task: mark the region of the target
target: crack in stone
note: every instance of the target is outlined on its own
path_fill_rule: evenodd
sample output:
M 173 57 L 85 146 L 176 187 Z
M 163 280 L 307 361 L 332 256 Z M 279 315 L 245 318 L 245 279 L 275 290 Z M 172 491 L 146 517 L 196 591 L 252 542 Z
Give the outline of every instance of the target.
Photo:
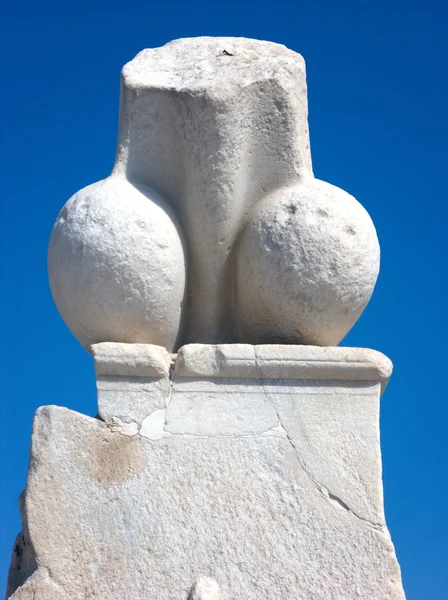
M 165 406 L 161 409 L 156 409 L 143 418 L 140 423 L 132 420 L 130 421 L 122 421 L 119 417 L 115 416 L 105 422 L 100 416 L 100 418 L 106 425 L 112 433 L 118 433 L 123 436 L 128 437 L 135 437 L 137 434 L 146 439 L 152 439 L 141 434 L 143 423 L 146 419 L 155 413 L 160 410 L 164 410 L 165 412 L 171 400 L 173 392 L 175 376 L 175 358 L 171 363 L 168 377 L 170 385 L 170 389 L 165 401 Z M 166 437 L 173 435 L 168 432 L 166 432 Z M 163 431 L 165 432 L 166 420 L 164 423 Z
M 170 383 L 170 393 L 169 391 L 168 397 L 165 404 L 165 408 L 168 407 L 170 401 L 172 396 L 176 374 L 176 372 L 177 354 L 173 354 L 172 359 L 170 365 L 168 378 Z
M 275 437 L 281 439 L 285 439 L 287 435 L 279 435 L 271 434 L 267 435 L 267 432 L 271 431 L 271 429 L 265 432 L 254 434 L 203 434 L 175 433 L 165 432 L 167 436 L 162 436 L 161 440 L 164 437 L 172 437 L 198 439 L 253 439 L 263 437 Z M 142 438 L 151 440 L 153 438 L 140 434 Z
M 380 523 L 376 523 L 369 520 L 359 515 L 352 509 L 340 498 L 336 495 L 331 492 L 324 486 L 320 484 L 316 481 L 310 475 L 316 486 L 318 490 L 324 498 L 328 499 L 333 502 L 337 503 L 340 507 L 344 509 L 350 513 L 359 520 L 365 523 L 375 529 L 375 530 L 382 531 L 384 530 L 384 525 Z
M 287 439 L 302 470 L 314 484 L 317 490 L 323 498 L 352 514 L 355 518 L 365 523 L 376 530 L 384 531 L 384 524 L 373 522 L 357 514 L 347 503 L 316 480 L 310 469 L 305 462 L 294 442 L 283 425 L 278 411 L 264 386 L 260 365 L 258 359 L 256 348 L 254 348 L 255 367 L 257 372 L 256 380 L 262 391 L 265 399 L 269 404 L 277 417 L 278 423 L 276 427 L 281 435 L 276 435 L 273 431 L 275 427 L 261 433 L 256 434 L 236 435 L 235 434 L 217 435 L 173 434 L 165 430 L 167 424 L 166 419 L 163 426 L 163 435 L 156 439 L 161 439 L 168 437 L 201 438 L 205 439 L 210 438 L 230 438 L 239 439 L 260 437 L 267 434 L 276 437 Z M 142 426 L 140 425 L 135 433 L 125 432 L 120 425 L 132 425 L 128 423 L 106 423 L 110 430 L 124 436 L 131 437 L 137 435 L 145 439 L 151 440 L 152 438 L 141 433 Z M 169 373 L 170 389 L 164 408 L 166 416 L 166 409 L 171 401 L 174 390 L 175 378 L 174 360 Z M 147 418 L 154 413 L 150 413 Z
M 373 522 L 359 515 L 354 511 L 341 499 L 336 495 L 331 492 L 324 486 L 315 479 L 311 471 L 305 462 L 288 432 L 283 425 L 278 411 L 264 386 L 261 376 L 261 371 L 258 360 L 256 348 L 254 348 L 255 352 L 255 363 L 258 374 L 257 380 L 263 392 L 265 399 L 270 405 L 277 416 L 279 425 L 284 430 L 286 439 L 287 439 L 296 457 L 300 467 L 313 483 L 320 494 L 327 500 L 335 503 L 359 520 L 376 530 L 383 531 L 384 529 L 384 524 Z

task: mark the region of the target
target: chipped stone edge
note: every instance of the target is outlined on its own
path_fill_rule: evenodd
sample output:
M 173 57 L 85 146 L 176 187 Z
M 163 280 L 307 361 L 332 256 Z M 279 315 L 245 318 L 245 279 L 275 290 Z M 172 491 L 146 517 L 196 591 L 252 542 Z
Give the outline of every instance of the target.
M 113 376 L 167 378 L 169 377 L 172 360 L 171 356 L 165 348 L 161 346 L 146 344 L 132 344 L 109 342 L 105 342 L 92 345 L 92 352 L 94 360 L 94 366 L 97 377 L 102 376 Z
M 242 385 L 249 380 L 257 380 L 263 392 L 263 381 L 270 380 L 293 381 L 297 380 L 336 381 L 370 381 L 380 383 L 383 393 L 392 372 L 392 363 L 386 356 L 374 350 L 359 348 L 277 345 L 224 344 L 213 345 L 191 344 L 181 347 L 176 355 L 171 355 L 162 347 L 143 344 L 106 343 L 93 345 L 93 351 L 97 376 L 147 377 L 149 373 L 169 380 L 169 390 L 164 407 L 159 408 L 149 414 L 139 423 L 132 420 L 124 422 L 117 416 L 107 420 L 106 424 L 112 430 L 127 436 L 139 435 L 152 440 L 179 435 L 190 437 L 211 437 L 207 434 L 176 434 L 166 430 L 166 410 L 170 402 L 176 380 L 189 379 L 240 379 Z M 249 437 L 263 435 L 285 437 L 286 433 L 279 420 L 275 428 L 255 434 L 223 434 L 223 437 Z

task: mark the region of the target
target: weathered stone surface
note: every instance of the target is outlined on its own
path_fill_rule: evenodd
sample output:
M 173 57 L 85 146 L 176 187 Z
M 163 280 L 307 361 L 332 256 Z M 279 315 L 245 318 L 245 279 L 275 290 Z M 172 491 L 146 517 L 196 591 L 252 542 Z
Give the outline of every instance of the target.
M 71 600 L 72 596 L 66 594 L 63 588 L 55 583 L 50 577 L 47 570 L 44 568 L 40 568 L 11 596 L 6 595 L 12 600 Z
M 273 342 L 311 344 L 326 346 L 337 345 L 356 322 L 370 299 L 379 271 L 380 249 L 373 224 L 367 212 L 354 198 L 339 188 L 310 177 L 291 187 L 278 190 L 264 199 L 244 230 L 238 254 L 237 273 L 237 314 L 240 339 L 253 343 L 266 343 Z
M 131 434 L 136 433 L 147 416 L 158 409 L 164 409 L 171 390 L 171 383 L 169 377 L 171 362 L 171 357 L 164 347 L 145 344 L 133 344 L 111 343 L 107 342 L 93 345 L 92 350 L 97 378 L 98 405 L 99 415 L 105 422 Z
M 148 344 L 133 344 L 106 342 L 93 345 L 92 350 L 94 361 L 95 371 L 98 376 L 108 376 L 154 378 L 168 378 L 171 365 L 171 357 L 164 347 Z
M 202 38 L 176 40 L 161 48 L 144 50 L 123 68 L 118 150 L 112 175 L 76 193 L 60 213 L 51 236 L 49 252 L 49 275 L 54 301 L 70 329 L 88 350 L 92 344 L 106 341 L 159 344 L 170 350 L 188 342 L 216 343 L 221 342 L 337 344 L 357 320 L 373 292 L 379 268 L 379 248 L 375 229 L 366 211 L 350 194 L 313 178 L 307 118 L 307 93 L 304 61 L 300 55 L 278 44 L 241 38 Z
M 330 381 L 329 389 L 338 389 L 338 379 L 347 382 L 346 390 L 353 381 L 373 382 L 384 389 L 392 370 L 392 363 L 383 354 L 367 349 L 269 345 L 253 346 L 245 344 L 212 345 L 192 344 L 180 348 L 173 366 L 174 378 L 169 380 L 171 357 L 164 349 L 156 346 L 105 343 L 92 346 L 97 376 L 99 416 L 110 425 L 131 436 L 140 430 L 141 435 L 158 438 L 168 434 L 214 435 L 253 434 L 270 433 L 278 426 L 278 417 L 270 399 L 263 395 L 267 387 L 272 390 L 276 380 L 282 380 L 277 387 L 289 395 L 288 389 L 301 390 L 316 384 L 301 385 L 301 380 L 317 380 L 320 387 L 324 381 Z
M 222 596 L 219 586 L 216 581 L 211 578 L 207 577 L 200 577 L 198 581 L 194 587 L 190 596 L 189 600 L 221 600 Z
M 153 410 L 131 436 L 128 430 L 57 407 L 44 407 L 37 411 L 33 428 L 31 459 L 23 510 L 23 551 L 12 564 L 8 594 L 15 600 L 60 597 L 75 600 L 87 598 L 149 600 L 195 599 L 348 600 L 356 599 L 403 600 L 399 567 L 384 519 L 378 422 L 381 385 L 390 373 L 390 362 L 379 353 L 363 349 L 290 347 L 282 353 L 282 347 L 203 347 L 197 345 L 180 350 L 167 409 Z M 263 373 L 254 379 L 253 363 Z M 287 372 L 289 379 L 274 376 Z
M 153 191 L 129 182 L 126 178 L 113 175 L 105 180 L 84 188 L 72 197 L 59 214 L 50 239 L 48 262 L 50 286 L 54 300 L 67 325 L 86 349 L 99 342 L 151 343 L 171 349 L 176 345 L 181 319 L 181 309 L 185 288 L 185 273 L 184 252 L 177 227 L 165 202 Z
M 203 344 L 190 344 L 180 348 L 175 361 L 175 369 L 176 377 L 193 377 L 218 378 L 222 377 L 248 379 L 253 378 L 264 379 L 325 380 L 370 381 L 380 382 L 383 392 L 392 373 L 392 363 L 386 356 L 377 351 L 364 348 L 342 347 L 330 347 L 272 344 L 268 345 L 230 344 L 207 345 Z
M 254 346 L 247 344 L 221 344 L 217 345 L 195 344 L 189 344 L 180 348 L 177 355 L 175 366 L 176 377 L 207 377 L 256 378 L 258 375 L 257 367 L 255 363 L 255 353 Z
M 159 379 L 151 378 L 109 377 L 100 376 L 97 380 L 98 414 L 106 422 L 112 425 L 129 424 L 136 424 L 138 430 L 146 416 L 159 409 L 164 409 L 171 390 L 171 384 L 168 377 Z
M 173 392 L 166 413 L 164 430 L 170 433 L 198 435 L 251 435 L 262 434 L 278 426 L 278 417 L 271 403 L 264 397 L 262 388 L 257 380 L 235 380 L 222 378 L 211 380 L 202 380 L 194 378 L 175 380 L 173 384 Z

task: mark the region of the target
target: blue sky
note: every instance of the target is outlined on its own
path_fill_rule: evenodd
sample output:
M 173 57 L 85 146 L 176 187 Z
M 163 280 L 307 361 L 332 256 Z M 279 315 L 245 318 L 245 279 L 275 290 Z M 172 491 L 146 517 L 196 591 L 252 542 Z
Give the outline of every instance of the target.
M 76 190 L 107 176 L 112 166 L 116 142 L 120 67 L 143 48 L 158 46 L 174 38 L 201 35 L 235 35 L 281 42 L 304 55 L 307 65 L 309 92 L 311 145 L 315 176 L 342 187 L 359 199 L 374 219 L 383 252 L 379 282 L 367 310 L 342 344 L 379 349 L 392 359 L 396 369 L 382 401 L 381 426 L 386 515 L 400 562 L 408 600 L 442 600 L 448 598 L 447 456 L 446 329 L 447 262 L 446 141 L 448 137 L 447 102 L 447 42 L 448 10 L 446 2 L 314 0 L 266 3 L 236 0 L 167 2 L 32 2 L 28 0 L 4 8 L 3 39 L 1 149 L 1 312 L 3 316 L 1 417 L 0 560 L 0 595 L 3 589 L 14 537 L 20 528 L 17 498 L 25 483 L 33 412 L 41 404 L 59 404 L 93 416 L 96 412 L 92 360 L 71 335 L 53 305 L 47 282 L 46 255 L 49 235 L 58 211 Z

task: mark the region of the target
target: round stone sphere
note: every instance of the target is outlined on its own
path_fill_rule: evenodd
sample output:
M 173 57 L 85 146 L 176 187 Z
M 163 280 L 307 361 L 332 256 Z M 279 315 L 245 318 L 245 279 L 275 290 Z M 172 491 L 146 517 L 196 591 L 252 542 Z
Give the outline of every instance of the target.
M 257 344 L 264 343 L 289 343 L 328 346 L 337 345 L 353 326 L 369 301 L 378 276 L 380 252 L 375 228 L 367 212 L 356 199 L 341 189 L 322 181 L 310 178 L 292 187 L 280 189 L 263 199 L 243 230 L 237 254 L 236 277 L 236 320 L 239 341 Z
M 137 189 L 123 177 L 115 175 L 78 191 L 67 203 L 57 218 L 50 240 L 48 262 L 50 286 L 55 303 L 67 325 L 83 346 L 89 351 L 92 344 L 108 341 L 131 343 L 148 343 L 163 346 L 172 352 L 178 338 L 181 320 L 181 311 L 185 287 L 185 263 L 183 247 L 178 231 L 162 199 L 152 192 Z

